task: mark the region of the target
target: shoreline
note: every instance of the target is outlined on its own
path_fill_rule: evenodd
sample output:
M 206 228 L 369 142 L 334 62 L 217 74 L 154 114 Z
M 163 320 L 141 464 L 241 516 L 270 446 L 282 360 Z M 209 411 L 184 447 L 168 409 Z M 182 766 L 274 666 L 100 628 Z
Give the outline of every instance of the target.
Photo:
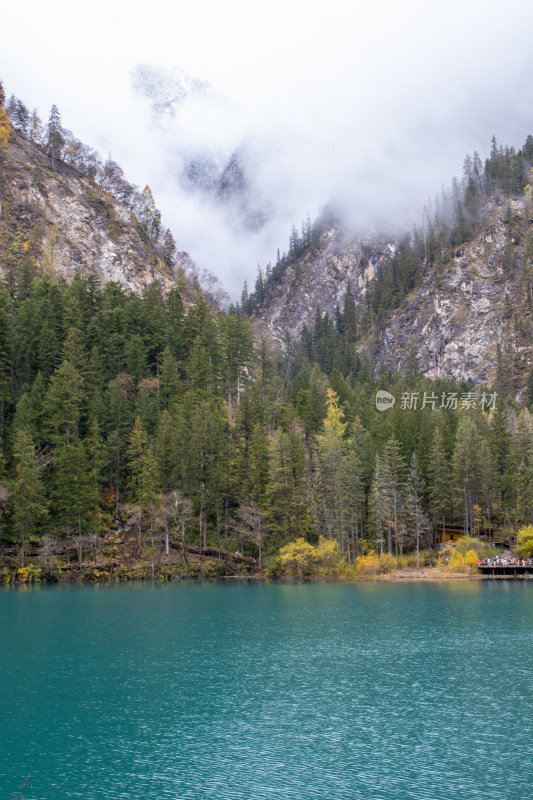
M 495 575 L 472 572 L 447 571 L 439 568 L 404 569 L 372 574 L 351 574 L 267 575 L 262 571 L 253 572 L 242 570 L 227 571 L 221 564 L 193 561 L 186 565 L 180 562 L 172 562 L 156 566 L 144 561 L 129 565 L 120 563 L 69 565 L 64 564 L 48 567 L 31 563 L 23 567 L 9 563 L 0 562 L 0 585 L 8 586 L 35 585 L 68 585 L 111 584 L 136 582 L 163 583 L 212 581 L 271 583 L 433 583 L 444 582 L 502 580 L 533 580 L 533 574 L 513 575 Z

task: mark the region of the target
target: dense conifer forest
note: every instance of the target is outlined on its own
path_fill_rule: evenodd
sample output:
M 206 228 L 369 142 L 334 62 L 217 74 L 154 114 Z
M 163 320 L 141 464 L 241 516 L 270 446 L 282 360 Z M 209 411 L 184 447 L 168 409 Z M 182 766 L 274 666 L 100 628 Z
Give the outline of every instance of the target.
M 0 296 L 0 433 L 2 437 L 2 537 L 24 548 L 46 535 L 55 538 L 75 537 L 81 551 L 91 536 L 104 536 L 132 515 L 141 540 L 183 520 L 189 542 L 242 547 L 249 553 L 271 552 L 297 537 L 316 543 L 320 535 L 337 540 L 349 561 L 370 547 L 395 553 L 436 543 L 443 522 L 463 524 L 468 534 L 531 521 L 533 506 L 533 421 L 527 408 L 518 409 L 490 392 L 466 384 L 387 375 L 375 380 L 369 365 L 352 361 L 341 332 L 349 326 L 350 302 L 329 334 L 321 317 L 310 339 L 317 358 L 310 360 L 308 340 L 284 357 L 264 339 L 254 341 L 249 320 L 244 314 L 215 312 L 201 297 L 186 310 L 176 289 L 165 298 L 156 283 L 141 296 L 75 276 L 69 286 L 47 275 L 32 276 L 30 259 L 25 259 L 18 277 L 3 285 Z M 394 409 L 379 411 L 374 399 L 379 388 L 395 396 Z
M 280 258 L 266 281 L 225 314 L 199 293 L 191 304 L 176 288 L 165 294 L 156 281 L 140 295 L 76 274 L 69 284 L 50 272 L 36 273 L 32 239 L 10 229 L 0 254 L 5 279 L 0 286 L 0 539 L 16 548 L 22 562 L 30 546 L 68 542 L 76 547 L 80 563 L 95 542 L 132 525 L 140 548 L 169 532 L 187 543 L 237 549 L 263 562 L 288 543 L 301 538 L 313 545 L 334 540 L 349 564 L 368 551 L 398 554 L 436 546 L 446 525 L 462 526 L 466 534 L 494 536 L 500 528 L 512 537 L 519 526 L 533 522 L 533 421 L 529 409 L 531 391 L 522 407 L 510 396 L 503 376 L 496 388 L 421 377 L 414 357 L 409 375 L 375 374 L 374 366 L 356 345 L 375 317 L 382 318 L 415 286 L 421 270 L 473 234 L 482 220 L 484 198 L 492 192 L 515 193 L 526 187 L 533 150 L 530 136 L 520 153 L 496 145 L 482 170 L 478 156 L 466 161 L 464 180 L 440 200 L 422 231 L 409 238 L 369 287 L 366 307 L 358 310 L 349 290 L 333 319 L 317 310 L 314 326 L 282 353 L 263 335 L 254 335 L 249 317 L 272 281 L 281 280 L 284 263 L 315 243 L 316 232 L 308 219 L 300 235 L 293 229 L 289 255 Z M 395 396 L 395 406 L 383 412 L 375 406 L 379 389 Z M 10 125 L 5 109 L 0 108 L 0 146 L 4 148 Z M 48 146 L 54 148 L 54 120 L 51 116 Z M 15 102 L 10 117 L 20 114 L 26 119 Z

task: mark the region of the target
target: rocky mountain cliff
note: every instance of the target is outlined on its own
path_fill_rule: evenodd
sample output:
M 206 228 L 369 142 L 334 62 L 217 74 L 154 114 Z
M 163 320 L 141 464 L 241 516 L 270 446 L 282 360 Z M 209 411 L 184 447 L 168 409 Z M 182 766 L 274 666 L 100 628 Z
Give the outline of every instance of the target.
M 380 266 L 387 262 L 396 249 L 399 238 L 393 236 L 387 237 L 371 236 L 352 238 L 340 222 L 331 222 L 319 236 L 318 240 L 285 268 L 281 279 L 269 281 L 269 290 L 265 300 L 255 315 L 256 328 L 268 331 L 274 341 L 283 344 L 288 334 L 293 340 L 298 338 L 304 325 L 311 326 L 318 308 L 323 313 L 334 314 L 336 307 L 341 305 L 349 283 L 356 302 L 362 307 L 368 281 L 375 277 Z
M 391 315 L 379 333 L 375 355 L 378 366 L 405 372 L 411 352 L 415 352 L 420 369 L 429 377 L 471 378 L 477 383 L 495 384 L 499 371 L 508 372 L 519 388 L 532 364 L 533 329 L 531 299 L 533 227 L 532 212 L 525 199 L 516 197 L 490 203 L 485 228 L 469 242 L 457 249 L 445 264 L 423 276 L 420 284 Z
M 398 234 L 353 236 L 333 215 L 305 228 L 301 240 L 294 229 L 289 256 L 278 260 L 251 307 L 255 327 L 267 332 L 283 346 L 288 336 L 297 341 L 305 325 L 311 330 L 318 310 L 334 319 L 350 286 L 357 319 L 353 345 L 376 373 L 387 369 L 404 372 L 417 368 L 430 378 L 472 379 L 475 383 L 502 383 L 520 393 L 533 361 L 533 204 L 531 187 L 522 192 L 533 162 L 533 138 L 529 137 L 522 152 L 494 147 L 483 172 L 475 163 L 453 202 L 454 213 L 434 236 L 432 246 L 425 231 L 411 234 L 410 256 L 394 267 L 407 238 Z M 187 273 L 198 276 L 187 254 L 173 254 L 171 260 L 163 259 L 147 224 L 143 224 L 117 198 L 73 167 L 53 158 L 19 131 L 11 127 L 5 160 L 0 167 L 0 273 L 6 277 L 25 252 L 39 271 L 50 272 L 68 280 L 76 273 L 95 276 L 103 282 L 112 281 L 139 293 L 156 278 L 166 291 L 175 284 L 175 275 L 168 263 L 181 270 L 182 284 Z M 233 197 L 247 184 L 237 158 L 226 171 L 221 193 Z
M 0 216 L 0 243 L 5 254 L 0 263 L 0 272 L 5 275 L 9 270 L 9 251 L 27 251 L 34 258 L 37 268 L 70 279 L 75 272 L 98 277 L 102 282 L 115 281 L 126 288 L 139 292 L 157 278 L 166 291 L 174 284 L 174 277 L 158 255 L 149 237 L 137 220 L 115 197 L 71 167 L 58 160 L 54 161 L 40 148 L 15 129 L 11 129 L 6 162 L 3 168 L 3 198 Z
M 358 352 L 365 355 L 377 374 L 385 369 L 407 373 L 415 362 L 422 373 L 433 378 L 471 379 L 476 383 L 494 384 L 504 372 L 518 393 L 523 387 L 533 360 L 533 322 L 532 299 L 533 263 L 533 212 L 525 194 L 511 197 L 493 196 L 485 204 L 479 229 L 460 247 L 449 247 L 446 255 L 435 262 L 422 253 L 414 287 L 385 319 L 362 328 L 357 343 Z M 283 344 L 287 333 L 297 339 L 304 325 L 311 329 L 317 309 L 332 316 L 342 303 L 349 284 L 360 317 L 373 318 L 367 293 L 396 253 L 400 238 L 382 236 L 352 237 L 337 223 L 332 223 L 320 236 L 317 242 L 286 267 L 281 280 L 268 282 L 264 300 L 254 314 L 254 323 L 258 329 L 269 331 L 273 339 Z

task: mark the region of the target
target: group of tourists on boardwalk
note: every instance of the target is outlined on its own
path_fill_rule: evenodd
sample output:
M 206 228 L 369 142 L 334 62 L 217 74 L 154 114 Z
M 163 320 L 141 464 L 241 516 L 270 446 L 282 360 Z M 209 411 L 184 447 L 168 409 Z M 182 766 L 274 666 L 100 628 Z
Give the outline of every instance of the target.
M 482 559 L 478 561 L 478 566 L 483 567 L 483 566 L 494 567 L 533 567 L 533 558 L 526 559 L 519 557 L 503 557 L 493 557 Z

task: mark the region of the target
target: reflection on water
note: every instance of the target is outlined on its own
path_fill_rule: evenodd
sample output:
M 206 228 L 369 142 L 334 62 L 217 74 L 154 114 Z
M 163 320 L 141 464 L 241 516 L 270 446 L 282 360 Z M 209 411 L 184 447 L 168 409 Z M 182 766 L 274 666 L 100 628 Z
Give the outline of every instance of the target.
M 531 797 L 533 742 L 533 585 L 511 581 L 433 584 L 297 585 L 194 585 L 16 588 L 0 595 L 1 797 L 11 798 L 26 775 L 31 773 L 24 800 L 212 799 L 265 800 L 430 798 L 434 800 L 527 800 Z

